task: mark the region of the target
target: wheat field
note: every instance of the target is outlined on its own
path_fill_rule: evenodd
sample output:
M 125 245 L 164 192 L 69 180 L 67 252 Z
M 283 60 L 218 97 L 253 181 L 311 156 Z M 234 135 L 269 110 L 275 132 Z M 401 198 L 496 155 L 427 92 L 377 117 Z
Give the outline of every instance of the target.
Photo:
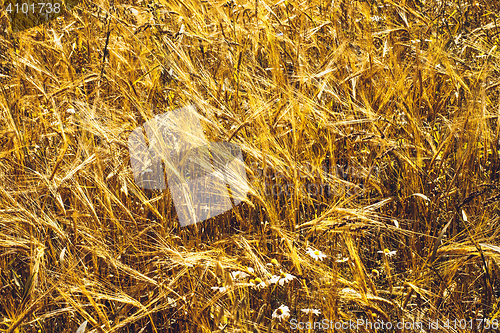
M 499 200 L 500 104 L 499 2 L 482 0 L 403 0 L 327 1 L 257 0 L 253 1 L 185 0 L 82 0 L 70 11 L 44 24 L 15 33 L 2 7 L 0 55 L 0 332 L 107 332 L 498 332 L 500 292 Z M 131 131 L 154 117 L 188 105 L 196 105 L 207 140 L 235 143 L 242 149 L 249 188 L 246 200 L 225 213 L 187 227 L 180 227 L 169 190 L 147 190 L 135 184 L 127 141 Z

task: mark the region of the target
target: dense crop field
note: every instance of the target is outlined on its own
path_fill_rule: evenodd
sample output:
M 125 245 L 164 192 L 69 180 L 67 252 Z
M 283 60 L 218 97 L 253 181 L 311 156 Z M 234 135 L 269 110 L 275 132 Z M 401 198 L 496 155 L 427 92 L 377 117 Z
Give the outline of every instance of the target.
M 51 22 L 14 33 L 4 9 L 0 25 L 0 332 L 290 332 L 494 332 L 500 319 L 500 190 L 500 40 L 500 2 L 481 0 L 434 1 L 348 0 L 275 1 L 149 0 L 137 1 L 84 0 Z M 181 228 L 169 190 L 143 189 L 134 182 L 127 139 L 132 131 L 155 116 L 194 104 L 208 140 L 227 141 L 241 146 L 249 184 L 247 199 L 227 212 L 200 223 Z

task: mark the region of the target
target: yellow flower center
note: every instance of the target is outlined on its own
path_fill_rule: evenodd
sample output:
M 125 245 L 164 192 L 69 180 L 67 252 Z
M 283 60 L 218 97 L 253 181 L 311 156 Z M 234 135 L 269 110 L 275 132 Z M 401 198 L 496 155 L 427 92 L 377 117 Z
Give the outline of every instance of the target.
M 286 273 L 283 273 L 283 271 L 280 275 L 281 278 L 286 278 Z
M 391 253 L 390 252 L 390 250 L 386 248 L 385 250 L 384 248 L 384 253 L 387 254 Z
M 277 311 L 278 316 L 279 315 L 282 315 L 283 313 L 283 311 L 280 307 Z
M 262 282 L 262 280 L 261 279 L 257 277 L 255 280 L 256 283 L 258 284 Z
M 272 259 L 271 262 L 272 264 L 277 265 L 278 265 L 278 261 L 276 259 Z
M 317 256 L 319 256 L 320 253 L 317 249 L 315 252 L 314 250 L 314 254 Z

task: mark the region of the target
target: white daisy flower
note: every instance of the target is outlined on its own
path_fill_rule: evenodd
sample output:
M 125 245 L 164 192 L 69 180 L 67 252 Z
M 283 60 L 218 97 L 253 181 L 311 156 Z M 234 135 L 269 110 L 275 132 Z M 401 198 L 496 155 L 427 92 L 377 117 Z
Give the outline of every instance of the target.
M 288 306 L 282 304 L 280 307 L 273 312 L 272 317 L 273 319 L 277 319 L 280 321 L 283 319 L 287 320 L 290 316 L 290 312 Z
M 359 297 L 361 296 L 359 292 L 351 288 L 342 288 L 344 289 L 340 290 L 339 294 L 347 296 L 352 296 Z
M 249 276 L 247 273 L 240 271 L 234 271 L 230 273 L 233 280 L 238 280 L 243 279 Z
M 168 305 L 170 305 L 172 307 L 177 307 L 177 301 L 176 303 L 175 299 L 168 297 L 167 298 Z
M 328 256 L 318 250 L 314 250 L 311 248 L 307 248 L 307 253 L 313 258 L 317 261 L 318 259 L 322 261 L 323 259 L 327 257 Z
M 228 289 L 224 286 L 222 287 L 211 287 L 212 290 L 217 290 L 222 293 L 226 292 L 227 290 Z
M 253 273 L 255 272 L 253 268 L 251 267 L 246 267 L 248 272 Z
M 311 313 L 318 316 L 322 313 L 321 312 L 319 309 L 311 309 L 307 308 L 305 309 L 301 309 L 301 312 L 303 312 L 307 314 L 311 314 Z
M 253 284 L 253 288 L 258 289 L 265 289 L 263 288 L 267 287 L 266 283 L 261 280 L 261 279 L 257 277 L 255 280 L 249 280 L 251 281 L 249 282 Z
M 384 254 L 384 255 L 389 257 L 389 258 L 395 255 L 396 255 L 397 251 L 396 250 L 392 251 L 391 251 L 387 248 L 382 251 L 376 251 L 379 253 Z
M 343 263 L 348 261 L 349 259 L 349 257 L 344 257 L 340 254 L 336 257 L 339 259 L 334 260 L 338 263 Z
M 269 283 L 271 284 L 275 284 L 277 281 L 278 283 L 278 281 L 280 277 L 275 275 L 273 275 L 273 276 L 269 278 Z
M 283 286 L 285 282 L 288 283 L 294 279 L 295 279 L 295 276 L 292 275 L 287 273 L 281 272 L 280 276 L 273 275 L 270 279 L 269 282 L 272 284 L 278 283 L 282 286 Z

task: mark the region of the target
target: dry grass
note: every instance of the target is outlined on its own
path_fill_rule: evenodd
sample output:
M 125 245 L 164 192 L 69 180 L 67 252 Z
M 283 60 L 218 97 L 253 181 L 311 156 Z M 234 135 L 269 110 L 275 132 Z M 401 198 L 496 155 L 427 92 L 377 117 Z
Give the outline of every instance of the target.
M 292 319 L 318 321 L 372 320 L 447 324 L 445 320 L 497 319 L 500 315 L 499 178 L 500 88 L 498 15 L 500 2 L 482 0 L 458 1 L 278 1 L 259 0 L 248 2 L 149 0 L 140 1 L 83 1 L 70 13 L 44 25 L 15 34 L 4 31 L 1 49 L 0 148 L 0 331 L 4 332 L 74 332 L 87 320 L 87 332 L 289 332 Z M 247 201 L 229 212 L 193 226 L 180 229 L 169 192 L 139 189 L 134 183 L 127 150 L 127 134 L 153 116 L 193 103 L 199 106 L 209 140 L 237 142 L 244 152 L 251 188 Z M 286 284 L 269 284 L 270 275 L 280 275 L 281 271 L 297 277 Z M 272 314 L 282 303 L 290 308 L 289 320 L 272 320 Z M 462 329 L 451 322 L 439 332 L 481 332 L 475 327 Z M 329 257 L 317 262 L 306 251 L 308 247 L 321 251 Z M 231 271 L 247 271 L 248 278 L 232 279 Z M 302 313 L 306 307 L 322 310 L 319 316 Z M 271 190 L 288 185 L 288 193 L 273 194 Z M 261 281 L 268 285 L 260 291 L 253 286 Z M 362 326 L 357 332 L 376 332 Z M 384 250 L 397 251 L 391 257 Z

